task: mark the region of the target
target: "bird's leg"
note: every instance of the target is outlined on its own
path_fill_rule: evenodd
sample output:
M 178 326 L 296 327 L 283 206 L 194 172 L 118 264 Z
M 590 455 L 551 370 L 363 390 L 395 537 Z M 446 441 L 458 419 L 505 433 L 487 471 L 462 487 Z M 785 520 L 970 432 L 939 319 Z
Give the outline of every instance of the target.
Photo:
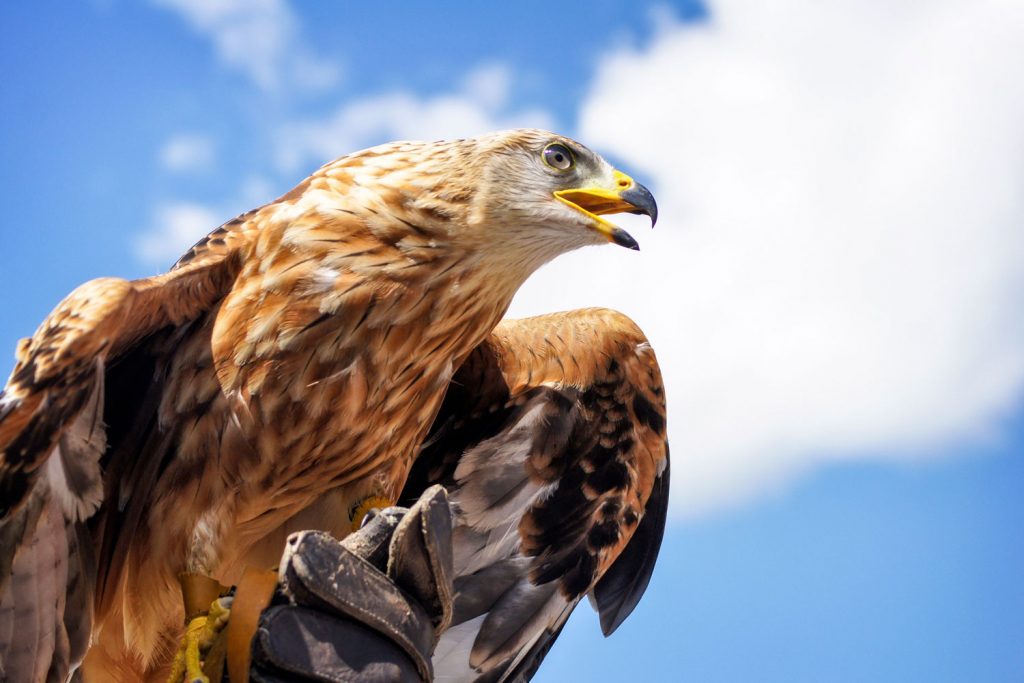
M 203 655 L 207 653 L 228 621 L 233 597 L 229 596 L 216 597 L 227 591 L 224 587 L 210 577 L 192 574 L 183 574 L 179 576 L 186 610 L 186 628 L 182 643 L 174 659 L 167 683 L 210 683 L 208 677 L 204 674 L 202 664 Z

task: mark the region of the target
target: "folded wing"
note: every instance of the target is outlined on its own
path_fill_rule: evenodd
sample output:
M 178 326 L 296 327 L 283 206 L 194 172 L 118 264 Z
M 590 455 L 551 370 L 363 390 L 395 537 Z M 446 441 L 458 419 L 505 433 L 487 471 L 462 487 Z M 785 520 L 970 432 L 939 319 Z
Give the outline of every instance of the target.
M 99 510 L 108 510 L 106 525 L 123 520 L 131 478 L 160 468 L 159 453 L 133 450 L 130 462 L 112 462 L 117 443 L 124 441 L 128 431 L 155 423 L 154 389 L 153 356 L 218 302 L 237 274 L 238 260 L 226 228 L 221 228 L 190 251 L 174 270 L 161 276 L 133 281 L 103 277 L 80 286 L 55 308 L 33 335 L 19 344 L 16 366 L 0 396 L 0 680 L 62 680 L 82 660 L 89 641 L 97 589 L 117 566 L 110 556 L 118 541 L 108 535 L 106 552 L 103 548 Z M 121 499 L 103 505 L 119 494 Z
M 579 600 L 589 592 L 606 635 L 614 631 L 636 606 L 648 583 L 659 550 L 667 508 L 669 475 L 663 386 L 654 353 L 635 323 L 612 311 L 592 309 L 501 323 L 486 343 L 477 348 L 455 376 L 433 430 L 406 488 L 411 496 L 431 481 L 445 484 L 456 509 L 455 543 L 456 601 L 452 627 L 442 636 L 434 655 L 435 681 L 496 681 L 529 680 Z

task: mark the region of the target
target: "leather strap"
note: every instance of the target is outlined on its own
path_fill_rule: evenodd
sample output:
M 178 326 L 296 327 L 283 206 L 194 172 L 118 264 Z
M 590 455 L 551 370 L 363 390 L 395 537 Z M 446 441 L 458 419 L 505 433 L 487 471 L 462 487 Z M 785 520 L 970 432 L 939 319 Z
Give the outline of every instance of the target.
M 228 673 L 231 681 L 248 681 L 251 661 L 251 642 L 257 628 L 261 612 L 269 605 L 278 581 L 277 571 L 256 569 L 247 565 L 240 581 L 237 586 L 229 620 L 226 628 Z
M 212 603 L 222 595 L 227 593 L 229 589 L 214 579 L 206 575 L 187 573 L 180 573 L 178 578 L 182 594 L 185 613 L 185 623 L 187 624 L 196 617 L 208 614 Z

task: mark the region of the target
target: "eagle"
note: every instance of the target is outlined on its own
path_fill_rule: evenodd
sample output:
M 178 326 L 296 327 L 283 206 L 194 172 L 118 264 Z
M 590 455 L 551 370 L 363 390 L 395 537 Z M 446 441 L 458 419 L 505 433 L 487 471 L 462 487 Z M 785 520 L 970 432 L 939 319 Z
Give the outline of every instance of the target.
M 604 330 L 594 317 L 568 315 L 562 333 L 549 321 L 523 322 L 518 346 L 499 324 L 517 289 L 535 269 L 563 252 L 606 241 L 636 250 L 636 240 L 602 216 L 623 211 L 658 216 L 650 191 L 573 139 L 526 128 L 455 141 L 390 143 L 344 156 L 324 166 L 280 198 L 223 224 L 194 246 L 167 273 L 132 281 L 103 277 L 76 288 L 16 350 L 17 362 L 0 397 L 0 665 L 9 680 L 59 680 L 78 669 L 86 680 L 158 680 L 167 674 L 185 624 L 181 577 L 200 577 L 235 585 L 246 567 L 273 567 L 290 531 L 321 528 L 342 538 L 370 507 L 398 501 L 421 453 L 436 479 L 460 490 L 456 554 L 465 553 L 467 576 L 501 559 L 533 562 L 524 575 L 530 586 L 560 584 L 558 600 L 573 606 L 627 550 L 666 471 L 660 379 L 635 374 L 646 343 L 624 320 Z M 475 384 L 491 418 L 514 422 L 490 435 L 511 444 L 493 464 L 526 467 L 526 480 L 499 479 L 521 505 L 515 525 L 523 541 L 515 548 L 489 535 L 512 532 L 490 524 L 506 500 L 473 493 L 489 475 L 486 441 L 465 440 L 474 413 L 441 412 L 445 397 L 461 395 L 481 353 L 522 362 L 519 371 L 497 364 L 509 395 Z M 519 633 L 526 653 L 561 626 L 552 606 Z M 567 497 L 573 533 L 561 536 L 551 529 L 556 489 Z M 558 459 L 549 441 L 579 436 L 589 446 Z M 619 575 L 610 602 L 627 611 L 635 591 Z M 525 434 L 551 418 L 560 422 L 532 450 Z M 601 481 L 597 453 L 611 454 L 619 480 Z M 477 671 L 504 657 L 508 648 L 467 660 Z

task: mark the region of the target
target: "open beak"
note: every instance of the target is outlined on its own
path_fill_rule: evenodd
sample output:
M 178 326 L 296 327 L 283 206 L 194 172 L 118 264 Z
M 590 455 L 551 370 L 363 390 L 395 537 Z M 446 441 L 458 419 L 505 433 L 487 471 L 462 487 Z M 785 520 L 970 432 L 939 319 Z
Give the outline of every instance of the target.
M 639 247 L 633 236 L 600 216 L 625 212 L 650 216 L 653 227 L 657 219 L 657 206 L 654 198 L 648 189 L 620 171 L 613 171 L 613 187 L 593 186 L 560 190 L 554 193 L 556 199 L 578 210 L 594 220 L 592 227 L 611 242 L 637 251 Z

